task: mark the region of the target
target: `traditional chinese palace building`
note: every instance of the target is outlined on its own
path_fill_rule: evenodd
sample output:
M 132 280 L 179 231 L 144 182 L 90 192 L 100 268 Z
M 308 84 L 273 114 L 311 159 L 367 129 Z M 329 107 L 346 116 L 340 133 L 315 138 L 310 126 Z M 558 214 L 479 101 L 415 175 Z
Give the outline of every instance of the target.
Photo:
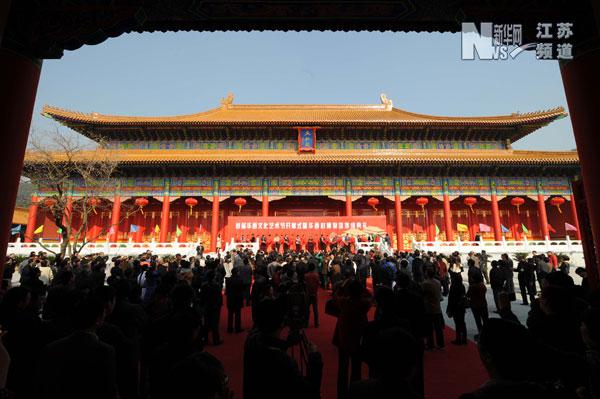
M 234 216 L 254 217 L 259 224 L 262 217 L 299 217 L 384 216 L 386 229 L 395 247 L 411 249 L 413 240 L 473 240 L 478 232 L 484 240 L 517 240 L 570 235 L 579 240 L 579 229 L 570 182 L 580 174 L 577 152 L 518 151 L 512 148 L 512 143 L 565 115 L 563 107 L 545 111 L 489 117 L 445 117 L 416 114 L 395 108 L 383 94 L 378 105 L 236 105 L 231 94 L 217 108 L 196 114 L 171 117 L 130 117 L 80 113 L 44 105 L 43 114 L 85 136 L 102 142 L 106 150 L 117 154 L 120 174 L 109 187 L 103 188 L 102 208 L 92 217 L 91 230 L 100 228 L 118 219 L 121 207 L 143 197 L 148 201 L 143 210 L 123 221 L 99 240 L 147 242 L 170 242 L 176 239 L 180 242 L 203 240 L 213 251 L 220 233 L 224 243 L 241 232 L 230 223 Z M 28 236 L 44 223 L 43 239 L 59 239 L 51 215 L 32 206 L 28 226 Z M 49 193 L 40 186 L 34 194 L 34 200 L 41 201 Z M 76 201 L 82 185 L 75 178 L 71 194 Z M 191 198 L 196 200 L 192 210 L 185 202 Z M 140 227 L 132 233 L 131 225 Z

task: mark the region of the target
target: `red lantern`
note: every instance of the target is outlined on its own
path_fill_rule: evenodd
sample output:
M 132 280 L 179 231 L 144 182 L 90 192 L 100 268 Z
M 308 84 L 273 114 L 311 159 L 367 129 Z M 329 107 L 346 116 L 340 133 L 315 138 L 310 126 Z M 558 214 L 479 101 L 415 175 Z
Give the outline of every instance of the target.
M 428 204 L 428 198 L 422 197 L 418 197 L 416 201 L 416 204 L 421 206 L 423 211 L 424 211 L 424 206 Z
M 100 202 L 100 200 L 95 198 L 87 200 L 87 204 L 92 207 L 92 209 L 96 215 L 97 213 L 97 212 L 95 208 Z
M 190 217 L 192 214 L 193 206 L 197 205 L 198 201 L 194 198 L 188 198 L 185 200 L 185 204 L 190 207 Z
M 376 205 L 377 206 L 379 204 L 379 200 L 377 198 L 371 197 L 373 198 L 369 198 L 368 201 L 367 201 L 370 206 L 372 206 L 375 211 L 377 211 Z
M 47 198 L 44 202 L 45 205 L 50 208 L 51 213 L 54 215 L 54 205 L 56 205 L 57 201 L 56 199 L 51 198 Z
M 550 202 L 551 204 L 557 206 L 558 211 L 561 213 L 562 213 L 561 208 L 560 210 L 560 205 L 564 204 L 565 200 L 563 197 L 555 197 L 550 200 Z
M 520 208 L 519 210 L 520 205 L 523 205 L 525 201 L 523 198 L 519 197 L 516 197 L 512 199 L 511 202 L 512 205 L 517 207 L 517 210 L 520 215 Z
M 145 198 L 137 198 L 134 203 L 140 207 L 141 214 L 143 215 L 143 207 L 148 205 L 148 200 Z
M 234 202 L 239 208 L 238 212 L 242 212 L 241 211 L 242 206 L 246 205 L 247 202 L 245 198 L 239 197 L 240 198 L 236 198 Z
M 473 197 L 468 197 L 464 199 L 464 204 L 470 207 L 471 211 L 474 213 L 473 207 L 472 206 L 477 203 L 477 199 Z

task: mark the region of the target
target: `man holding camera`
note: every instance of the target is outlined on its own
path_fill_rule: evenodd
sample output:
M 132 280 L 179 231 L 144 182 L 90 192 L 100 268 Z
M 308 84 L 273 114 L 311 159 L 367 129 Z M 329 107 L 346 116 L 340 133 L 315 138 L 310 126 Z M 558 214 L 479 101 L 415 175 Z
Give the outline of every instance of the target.
M 285 324 L 286 308 L 284 302 L 279 298 L 274 300 L 266 296 L 256 307 L 255 315 L 256 329 L 250 332 L 246 340 L 244 348 L 244 369 L 243 398 L 278 399 L 284 397 L 292 399 L 319 399 L 323 364 L 321 354 L 317 351 L 317 347 L 303 336 L 308 354 L 306 368 L 306 376 L 302 375 L 295 360 L 286 353 L 290 346 L 287 341 L 281 340 L 281 334 Z

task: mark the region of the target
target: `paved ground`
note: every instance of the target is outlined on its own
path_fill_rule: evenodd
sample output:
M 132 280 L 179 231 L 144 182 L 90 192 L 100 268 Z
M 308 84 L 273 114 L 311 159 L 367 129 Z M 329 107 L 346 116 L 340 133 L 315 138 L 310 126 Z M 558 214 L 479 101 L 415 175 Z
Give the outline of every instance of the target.
M 513 312 L 519 319 L 523 323 L 525 323 L 531 306 L 521 306 L 522 298 L 517 278 L 517 273 L 514 273 L 514 283 L 517 300 L 511 303 L 511 307 Z M 474 335 L 477 334 L 477 330 L 474 318 L 471 310 L 467 310 L 467 313 L 465 319 L 467 327 L 468 338 L 472 340 L 474 339 Z M 487 287 L 486 297 L 488 305 L 489 317 L 499 317 L 495 312 L 494 314 L 495 307 L 492 290 L 488 284 Z M 570 269 L 570 275 L 576 284 L 581 284 L 581 278 L 574 273 L 574 271 L 578 265 L 572 263 Z M 446 319 L 446 323 L 449 327 L 454 328 L 454 323 L 452 319 L 446 317 L 445 312 L 446 306 L 447 304 L 445 297 L 442 305 L 442 309 L 444 312 L 444 316 Z M 467 289 L 467 269 L 465 268 L 463 275 L 463 281 L 465 282 L 465 286 Z M 539 297 L 539 286 L 536 282 L 536 289 Z M 495 258 L 488 261 L 498 260 Z

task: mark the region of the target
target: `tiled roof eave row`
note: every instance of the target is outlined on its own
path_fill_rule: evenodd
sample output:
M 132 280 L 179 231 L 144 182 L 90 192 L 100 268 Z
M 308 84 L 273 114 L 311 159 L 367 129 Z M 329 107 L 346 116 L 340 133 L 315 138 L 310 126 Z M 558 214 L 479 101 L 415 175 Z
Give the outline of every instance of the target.
M 124 161 L 118 163 L 123 165 L 172 164 L 253 164 L 257 163 L 280 164 L 340 164 L 350 164 L 354 163 L 359 164 L 397 164 L 397 163 L 426 165 L 431 164 L 442 164 L 483 165 L 487 164 L 492 165 L 538 165 L 542 164 L 565 165 L 579 165 L 579 160 L 557 160 L 553 159 L 533 160 L 491 160 L 487 159 L 465 160 L 442 159 L 438 160 L 419 160 L 397 159 L 359 159 L 355 160 L 339 159 L 310 159 L 278 160 L 224 159 L 220 160 L 216 159 L 212 159 L 208 160 L 204 159 L 194 160 L 189 159 L 187 160 L 146 160 Z
M 307 120 L 279 121 L 275 120 L 267 121 L 237 121 L 233 120 L 229 121 L 121 121 L 117 122 L 105 121 L 93 121 L 57 116 L 52 116 L 62 121 L 97 126 L 167 126 L 171 125 L 182 126 L 229 126 L 233 125 L 244 126 L 260 125 L 263 126 L 286 126 L 305 125 L 309 124 L 314 125 L 318 125 L 333 126 L 342 124 L 353 125 L 376 125 L 421 126 L 432 126 L 439 125 L 446 126 L 450 125 L 465 126 L 515 126 L 533 124 L 544 124 L 560 115 L 545 116 L 541 118 L 530 118 L 514 120 L 491 120 L 487 121 L 469 120 L 377 120 L 366 119 L 346 120 L 332 120 L 328 121 L 318 120 Z

